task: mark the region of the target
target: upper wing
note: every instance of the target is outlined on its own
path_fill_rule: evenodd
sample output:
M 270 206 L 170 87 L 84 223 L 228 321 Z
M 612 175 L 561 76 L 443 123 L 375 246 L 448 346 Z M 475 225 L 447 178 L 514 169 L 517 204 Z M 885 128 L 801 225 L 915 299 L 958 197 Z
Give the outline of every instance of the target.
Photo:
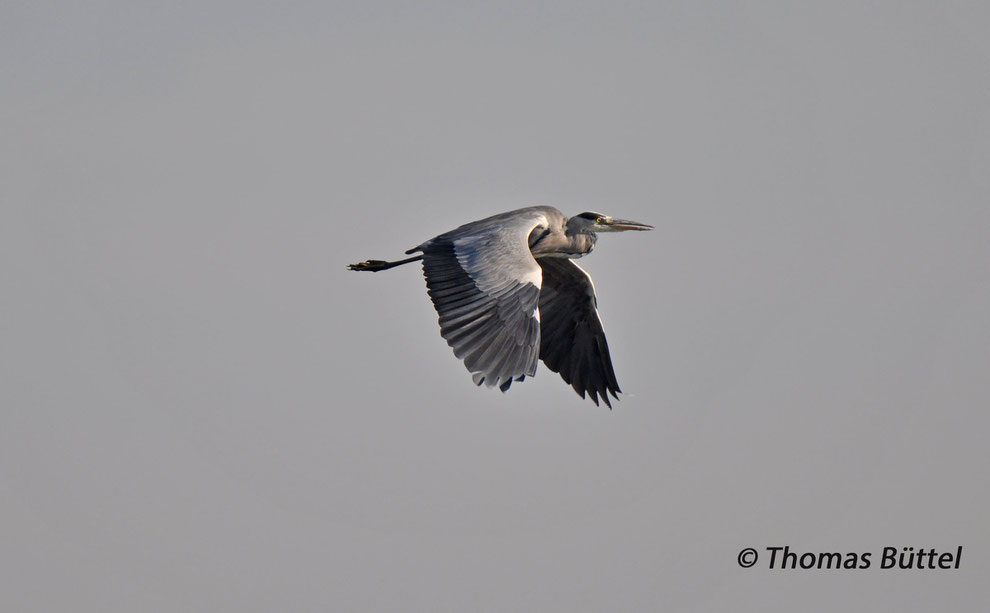
M 542 258 L 537 260 L 543 271 L 543 283 L 539 303 L 541 318 L 541 338 L 540 357 L 548 368 L 558 373 L 583 398 L 586 392 L 597 405 L 599 396 L 611 408 L 607 393 L 618 399 L 619 388 L 610 358 L 608 347 L 598 311 L 594 287 L 590 276 L 571 259 L 559 258 Z
M 540 324 L 538 311 L 542 271 L 529 251 L 528 238 L 534 228 L 547 225 L 547 217 L 537 210 L 525 210 L 511 217 L 501 216 L 497 222 L 486 220 L 467 225 L 428 241 L 415 249 L 423 252 L 423 268 L 429 294 L 438 313 L 442 335 L 473 376 L 474 382 L 507 390 L 513 381 L 535 374 L 539 355 Z

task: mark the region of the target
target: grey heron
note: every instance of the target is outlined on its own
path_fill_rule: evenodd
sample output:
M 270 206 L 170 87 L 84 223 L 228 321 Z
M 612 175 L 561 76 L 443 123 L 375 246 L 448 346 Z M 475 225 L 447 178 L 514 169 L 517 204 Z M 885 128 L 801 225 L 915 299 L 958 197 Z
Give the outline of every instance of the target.
M 421 260 L 429 295 L 438 313 L 441 335 L 472 374 L 474 382 L 507 391 L 513 382 L 535 374 L 539 358 L 583 398 L 587 395 L 598 405 L 600 397 L 610 409 L 609 393 L 617 400 L 619 390 L 597 306 L 597 300 L 591 276 L 573 261 L 593 250 L 598 233 L 654 229 L 649 225 L 589 211 L 569 218 L 551 206 L 534 206 L 506 212 L 466 224 L 424 242 L 405 253 L 419 255 L 396 261 L 369 260 L 347 266 L 351 270 L 376 272 Z

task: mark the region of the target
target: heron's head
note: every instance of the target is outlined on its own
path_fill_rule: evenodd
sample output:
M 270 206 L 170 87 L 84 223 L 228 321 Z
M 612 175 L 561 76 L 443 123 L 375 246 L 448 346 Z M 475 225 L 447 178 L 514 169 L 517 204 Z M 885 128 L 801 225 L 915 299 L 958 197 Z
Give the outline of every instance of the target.
M 642 231 L 652 230 L 654 226 L 633 221 L 613 218 L 604 214 L 595 212 L 584 212 L 569 219 L 567 224 L 568 230 L 586 233 L 613 232 L 632 230 Z

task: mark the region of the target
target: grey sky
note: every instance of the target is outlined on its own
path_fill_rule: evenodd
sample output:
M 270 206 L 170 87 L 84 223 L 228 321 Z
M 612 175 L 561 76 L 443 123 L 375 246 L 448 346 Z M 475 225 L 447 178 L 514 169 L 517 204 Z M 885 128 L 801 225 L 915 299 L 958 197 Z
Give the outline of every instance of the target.
M 981 3 L 572 3 L 213 3 L 209 4 L 5 3 L 0 9 L 0 271 L 4 289 L 0 360 L 0 608 L 6 611 L 647 610 L 985 610 L 988 594 L 990 314 L 990 10 Z M 344 265 L 367 258 L 389 259 L 444 230 L 503 210 L 545 202 L 569 214 L 592 209 L 657 225 L 654 233 L 604 236 L 582 265 L 593 275 L 623 397 L 612 412 L 581 400 L 546 368 L 507 394 L 477 388 L 441 338 L 420 272 L 412 266 L 374 275 L 349 273 Z M 874 568 L 855 571 L 741 569 L 738 551 L 776 545 L 803 551 L 873 552 Z M 879 570 L 883 546 L 949 549 L 966 550 L 959 571 Z

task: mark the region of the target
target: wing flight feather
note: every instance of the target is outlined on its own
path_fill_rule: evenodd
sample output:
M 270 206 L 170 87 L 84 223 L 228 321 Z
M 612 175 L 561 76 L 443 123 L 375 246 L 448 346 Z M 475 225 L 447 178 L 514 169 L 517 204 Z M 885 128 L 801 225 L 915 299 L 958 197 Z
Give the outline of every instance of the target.
M 558 373 L 583 399 L 587 393 L 597 406 L 600 397 L 611 408 L 608 393 L 617 399 L 620 391 L 612 365 L 608 347 L 598 310 L 594 287 L 590 276 L 571 259 L 559 258 L 541 258 L 537 260 L 543 271 L 543 280 L 539 303 L 541 323 L 540 357 L 549 369 Z

